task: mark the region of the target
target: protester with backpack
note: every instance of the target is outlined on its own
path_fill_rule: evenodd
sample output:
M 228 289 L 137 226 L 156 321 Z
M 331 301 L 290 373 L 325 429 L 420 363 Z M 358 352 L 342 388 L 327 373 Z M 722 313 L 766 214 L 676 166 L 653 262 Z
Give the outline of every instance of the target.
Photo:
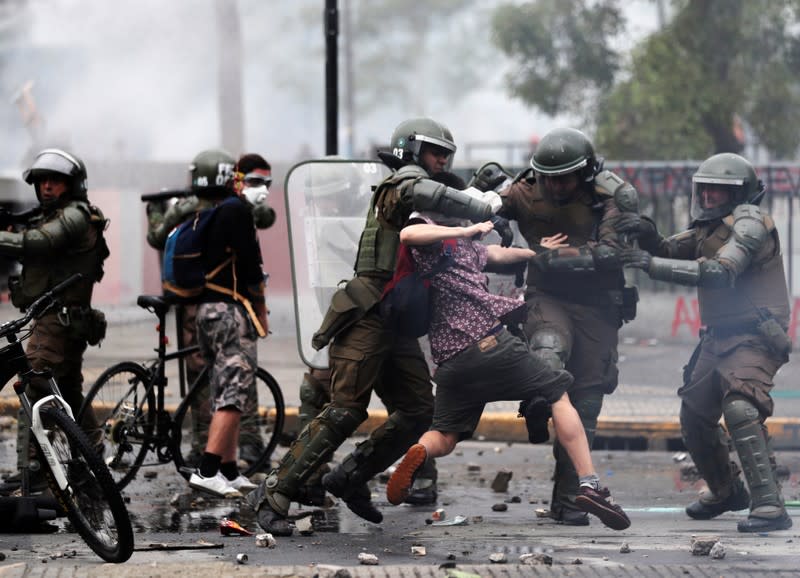
M 579 418 L 566 393 L 573 379 L 567 371 L 552 369 L 546 363 L 530 354 L 526 342 L 505 330 L 504 321 L 525 305 L 522 301 L 489 293 L 484 269 L 488 263 L 503 265 L 530 260 L 537 254 L 531 249 L 480 244 L 479 239 L 494 228 L 491 222 L 472 224 L 439 215 L 424 213 L 412 217 L 400 235 L 401 242 L 412 247 L 411 253 L 421 273 L 429 275 L 431 280 L 432 317 L 429 335 L 433 360 L 438 365 L 434 377 L 437 387 L 432 427 L 408 451 L 387 484 L 387 499 L 395 505 L 403 502 L 418 471 L 428 459 L 450 454 L 459 440 L 471 438 L 487 402 L 521 400 L 543 397 L 551 404 L 555 429 L 579 474 L 581 483 L 577 503 L 582 510 L 595 514 L 609 527 L 619 530 L 627 528 L 630 522 L 622 509 L 611 502 L 608 491 L 601 488 L 591 460 L 587 439 Z M 443 243 L 449 243 L 452 250 L 452 263 L 445 269 L 439 268 Z M 541 246 L 548 248 L 561 247 L 566 235 L 541 239 Z
M 382 514 L 373 506 L 367 482 L 397 460 L 430 424 L 433 407 L 432 387 L 426 361 L 416 339 L 398 335 L 387 328 L 377 306 L 385 284 L 393 276 L 399 243 L 399 233 L 412 211 L 428 209 L 482 221 L 488 219 L 501 202 L 498 195 L 459 191 L 432 180 L 431 176 L 449 169 L 456 147 L 451 133 L 445 126 L 429 118 L 414 118 L 399 124 L 391 138 L 392 153 L 381 153 L 381 159 L 396 171 L 379 184 L 372 197 L 355 264 L 355 277 L 332 296 L 330 307 L 312 343 L 319 350 L 330 343 L 329 355 L 332 371 L 331 400 L 299 435 L 277 467 L 247 500 L 257 510 L 258 522 L 264 530 L 280 536 L 290 535 L 293 531 L 287 519 L 290 503 L 296 501 L 302 486 L 366 418 L 370 397 L 374 391 L 387 407 L 388 419 L 321 481 L 326 490 L 343 500 L 354 513 L 374 523 L 382 522 Z
M 51 371 L 63 395 L 76 416 L 82 404 L 82 361 L 87 345 L 96 345 L 105 337 L 106 323 L 104 313 L 91 307 L 93 287 L 103 276 L 103 264 L 109 253 L 103 232 L 109 223 L 100 210 L 89 202 L 87 191 L 87 172 L 83 161 L 69 152 L 59 149 L 45 149 L 37 154 L 31 166 L 23 174 L 24 181 L 33 186 L 40 205 L 31 220 L 18 231 L 0 231 L 0 254 L 20 260 L 22 266 L 21 275 L 8 279 L 12 303 L 23 311 L 42 294 L 76 273 L 81 273 L 84 277 L 60 296 L 62 307 L 46 314 L 34 322 L 32 334 L 26 346 L 26 353 L 35 372 Z M 21 411 L 18 426 L 18 468 L 25 452 L 35 460 L 35 452 L 29 441 L 30 428 L 23 423 L 27 419 Z M 50 391 L 45 373 L 38 373 L 31 380 L 31 391 L 27 392 L 33 401 Z M 98 441 L 99 426 L 93 413 L 89 410 L 80 424 L 92 441 Z M 42 490 L 46 487 L 43 470 L 32 467 L 32 488 Z M 9 478 L 0 491 L 6 493 L 19 487 L 21 477 L 17 474 Z
M 254 389 L 257 355 L 256 338 L 268 333 L 261 254 L 251 210 L 246 199 L 235 192 L 233 186 L 235 160 L 223 150 L 206 150 L 197 155 L 190 166 L 191 186 L 199 198 L 210 200 L 214 207 L 196 216 L 197 221 L 204 220 L 202 252 L 207 281 L 197 297 L 197 322 L 198 340 L 206 362 L 210 368 L 209 380 L 212 394 L 213 413 L 209 428 L 208 441 L 197 471 L 190 476 L 189 486 L 223 497 L 241 497 L 243 492 L 256 486 L 239 473 L 236 462 L 241 416 Z
M 272 182 L 271 165 L 264 157 L 256 153 L 245 153 L 239 159 L 234 170 L 234 190 L 248 200 L 252 209 L 256 228 L 262 230 L 271 227 L 275 220 L 275 212 L 268 203 L 269 188 Z M 213 207 L 212 199 L 197 196 L 196 191 L 189 190 L 187 195 L 179 198 L 151 200 L 147 203 L 146 210 L 148 222 L 147 240 L 151 247 L 163 253 L 168 235 L 179 225 L 199 212 Z M 256 461 L 263 452 L 263 443 L 258 435 L 247 435 L 257 429 L 256 425 L 258 404 L 257 391 L 248 397 L 248 407 L 242 415 L 239 454 L 239 462 L 248 465 Z M 206 443 L 211 414 L 208 387 L 194 398 L 195 403 L 192 408 L 193 446 L 196 441 L 199 447 L 193 447 L 190 462 L 197 462 Z M 179 347 L 188 347 L 197 344 L 197 331 L 196 318 L 197 304 L 192 302 L 177 302 L 175 308 Z M 198 351 L 185 357 L 187 383 L 193 384 L 205 366 L 202 353 Z

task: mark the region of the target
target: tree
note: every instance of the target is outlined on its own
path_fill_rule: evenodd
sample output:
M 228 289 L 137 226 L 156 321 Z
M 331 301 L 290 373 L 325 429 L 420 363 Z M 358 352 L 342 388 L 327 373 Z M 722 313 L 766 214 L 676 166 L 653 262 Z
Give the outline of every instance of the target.
M 669 25 L 645 39 L 629 53 L 629 65 L 621 66 L 622 56 L 609 48 L 626 26 L 613 0 L 598 1 L 591 11 L 617 15 L 617 19 L 608 17 L 583 30 L 597 39 L 585 46 L 571 40 L 570 27 L 558 28 L 559 21 L 586 17 L 588 2 L 540 0 L 517 7 L 543 19 L 534 23 L 517 15 L 515 23 L 508 20 L 508 6 L 496 11 L 494 23 L 498 45 L 512 57 L 542 52 L 550 67 L 540 68 L 536 75 L 527 74 L 510 89 L 522 99 L 551 113 L 565 111 L 583 113 L 589 124 L 597 124 L 596 144 L 608 157 L 635 159 L 701 158 L 717 152 L 740 152 L 744 146 L 742 124 L 772 154 L 779 157 L 791 156 L 800 144 L 800 134 L 795 128 L 800 120 L 800 94 L 796 80 L 800 67 L 800 2 L 796 0 L 674 0 L 674 17 Z M 588 70 L 580 63 L 587 62 L 607 69 L 601 72 Z M 541 35 L 543 25 L 556 31 L 549 39 Z M 504 44 L 503 37 L 512 32 L 517 44 Z M 581 110 L 577 104 L 589 101 L 592 105 Z
M 584 114 L 591 113 L 584 104 L 593 100 L 592 96 L 611 88 L 620 64 L 619 54 L 611 48 L 611 41 L 624 31 L 624 20 L 616 0 L 602 0 L 595 2 L 584 0 L 539 0 L 533 2 L 503 5 L 497 8 L 492 19 L 492 40 L 513 62 L 512 72 L 506 77 L 511 94 L 551 115 L 566 112 Z

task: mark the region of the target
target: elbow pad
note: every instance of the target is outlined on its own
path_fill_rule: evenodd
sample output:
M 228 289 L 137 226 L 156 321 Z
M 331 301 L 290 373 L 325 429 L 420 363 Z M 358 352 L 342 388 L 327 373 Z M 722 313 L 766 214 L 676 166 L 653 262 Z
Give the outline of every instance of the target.
M 476 190 L 473 194 L 469 189 L 463 191 L 452 188 L 428 179 L 423 179 L 413 183 L 412 196 L 415 211 L 432 211 L 451 217 L 468 219 L 474 222 L 482 222 L 490 219 L 494 212 L 491 205 L 483 199 L 484 193 Z
M 730 272 L 718 261 L 714 259 L 703 261 L 672 259 L 653 257 L 648 273 L 652 279 L 670 282 L 682 285 L 710 288 L 723 288 L 732 286 Z
M 535 259 L 541 270 L 547 272 L 574 273 L 592 272 L 595 271 L 595 260 L 591 250 L 585 247 L 578 250 L 578 254 L 574 254 L 574 248 L 568 254 L 559 249 L 554 249 L 542 254 L 542 259 Z
M 699 279 L 699 262 L 692 260 L 669 259 L 667 258 L 653 257 L 647 274 L 653 279 L 663 281 L 689 286 L 697 286 Z

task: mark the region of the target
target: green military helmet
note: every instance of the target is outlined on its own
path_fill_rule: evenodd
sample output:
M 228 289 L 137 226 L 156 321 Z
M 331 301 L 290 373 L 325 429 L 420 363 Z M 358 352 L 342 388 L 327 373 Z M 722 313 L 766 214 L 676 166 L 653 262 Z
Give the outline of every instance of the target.
M 218 195 L 226 192 L 231 192 L 230 185 L 233 179 L 236 162 L 232 155 L 221 149 L 210 149 L 199 153 L 193 160 L 189 167 L 191 189 L 198 195 Z
M 584 189 L 583 183 L 590 183 L 598 172 L 598 163 L 592 143 L 584 133 L 574 128 L 557 128 L 547 133 L 540 141 L 529 163 L 536 173 L 542 192 L 547 199 L 558 205 L 565 205 L 577 198 Z M 572 178 L 573 173 L 577 178 L 578 184 L 565 189 L 565 183 Z
M 430 118 L 424 117 L 419 117 L 406 120 L 399 124 L 395 129 L 391 138 L 391 144 L 392 154 L 407 163 L 411 162 L 420 165 L 420 154 L 425 143 L 445 149 L 450 152 L 450 160 L 445 170 L 449 171 L 452 163 L 452 158 L 457 149 L 451 132 L 446 126 Z
M 557 128 L 547 133 L 540 141 L 530 161 L 531 166 L 538 174 L 555 176 L 580 171 L 584 180 L 589 181 L 594 177 L 597 163 L 594 148 L 589 138 L 581 131 L 571 128 Z
M 29 168 L 23 172 L 23 178 L 26 183 L 34 185 L 38 198 L 39 194 L 39 181 L 48 174 L 56 174 L 65 178 L 72 198 L 81 199 L 86 199 L 88 187 L 87 182 L 87 172 L 84 162 L 78 157 L 61 149 L 51 148 L 40 151 Z
M 765 193 L 765 187 L 762 181 L 758 179 L 753 165 L 740 155 L 729 153 L 720 153 L 709 158 L 701 164 L 692 178 L 692 195 L 691 216 L 694 221 L 706 221 L 724 217 L 732 212 L 738 204 L 759 204 Z

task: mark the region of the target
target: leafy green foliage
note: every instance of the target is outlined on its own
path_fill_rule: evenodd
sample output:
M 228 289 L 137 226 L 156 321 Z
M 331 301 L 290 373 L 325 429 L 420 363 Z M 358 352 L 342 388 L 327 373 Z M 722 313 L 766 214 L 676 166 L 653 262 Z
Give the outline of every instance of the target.
M 596 145 L 609 158 L 646 159 L 701 158 L 720 151 L 742 152 L 746 133 L 777 157 L 792 156 L 800 144 L 800 92 L 797 80 L 800 69 L 800 0 L 673 0 L 674 17 L 666 27 L 644 39 L 626 56 L 611 50 L 627 27 L 615 0 L 583 1 L 536 0 L 518 5 L 503 5 L 496 10 L 493 22 L 494 41 L 518 66 L 508 85 L 514 95 L 550 114 L 565 112 L 582 114 L 589 125 L 596 125 Z

